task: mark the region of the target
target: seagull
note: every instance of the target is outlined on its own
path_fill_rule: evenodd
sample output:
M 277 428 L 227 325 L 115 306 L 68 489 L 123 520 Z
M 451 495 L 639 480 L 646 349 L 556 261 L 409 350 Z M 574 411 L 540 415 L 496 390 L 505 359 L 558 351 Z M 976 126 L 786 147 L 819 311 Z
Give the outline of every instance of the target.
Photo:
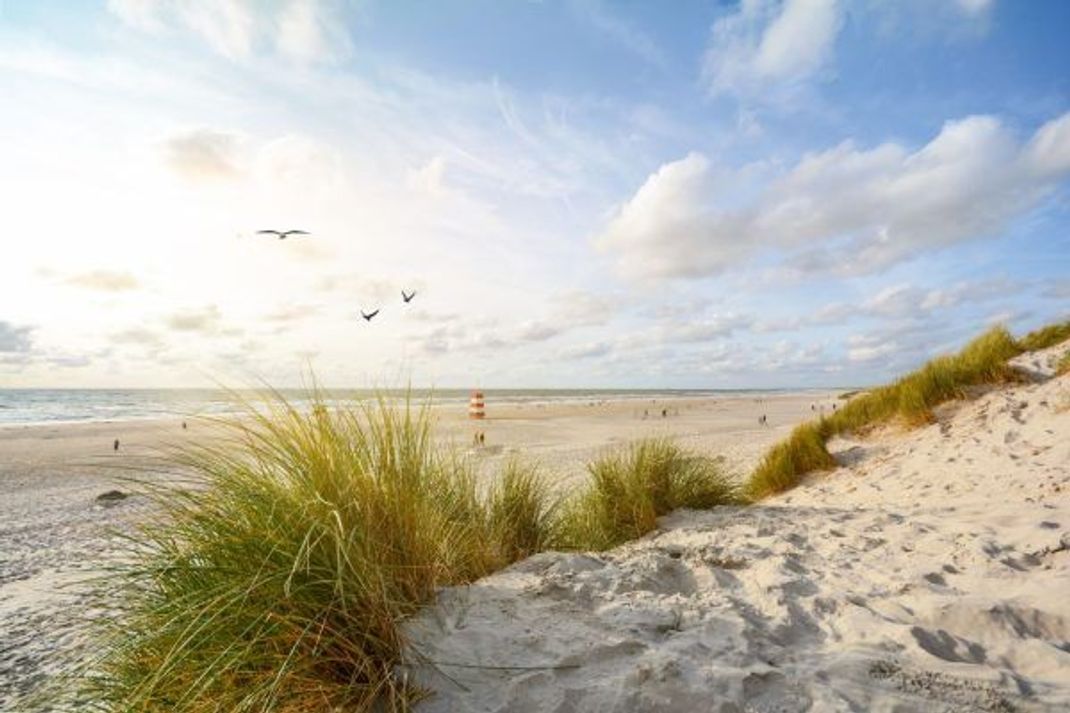
M 366 313 L 361 310 L 361 315 L 365 320 L 369 322 L 378 314 L 380 310 L 376 308 L 376 310 L 370 313 Z
M 291 229 L 291 230 L 282 231 L 274 230 L 260 230 L 256 232 L 259 234 L 277 235 L 279 240 L 283 240 L 292 235 L 305 235 L 310 234 L 306 231 L 302 230 Z
M 403 289 L 401 292 L 403 299 L 405 303 L 409 303 L 415 297 L 416 293 L 414 290 L 411 294 L 407 294 Z

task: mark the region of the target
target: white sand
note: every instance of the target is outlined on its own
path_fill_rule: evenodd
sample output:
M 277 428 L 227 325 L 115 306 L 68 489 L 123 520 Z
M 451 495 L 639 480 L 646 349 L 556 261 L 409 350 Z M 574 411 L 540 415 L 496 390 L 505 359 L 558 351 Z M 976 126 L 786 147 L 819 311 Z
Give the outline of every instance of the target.
M 1049 378 L 1054 357 L 1070 348 L 1068 344 L 1017 360 L 1039 381 L 942 407 L 937 424 L 907 433 L 886 433 L 862 442 L 836 441 L 832 445 L 843 466 L 757 507 L 674 513 L 650 537 L 598 556 L 546 553 L 469 586 L 443 590 L 437 603 L 408 626 L 414 653 L 413 676 L 436 692 L 421 711 L 510 711 L 517 713 L 588 711 L 773 712 L 816 711 L 1070 711 L 1070 377 Z
M 75 621 L 85 613 L 84 589 L 78 581 L 98 572 L 119 550 L 119 543 L 106 531 L 153 515 L 138 496 L 103 506 L 95 497 L 112 488 L 129 489 L 117 479 L 147 465 L 144 458 L 164 443 L 206 438 L 207 427 L 192 419 L 184 432 L 178 420 L 0 428 L 0 711 L 16 710 L 43 678 L 54 673 L 62 660 L 56 654 L 71 644 Z M 833 393 L 766 395 L 760 402 L 751 396 L 692 399 L 673 399 L 510 405 L 489 402 L 489 420 L 479 423 L 465 420 L 466 405 L 443 406 L 434 410 L 438 435 L 470 454 L 485 475 L 493 474 L 495 465 L 514 454 L 539 461 L 546 472 L 565 482 L 582 476 L 583 462 L 607 447 L 645 435 L 673 435 L 683 443 L 710 452 L 725 453 L 741 471 L 770 443 L 786 434 L 794 424 L 810 416 L 811 402 L 831 408 Z M 469 446 L 475 430 L 486 432 L 486 447 L 476 449 Z M 758 426 L 757 419 L 762 413 L 769 415 L 769 427 Z M 122 441 L 118 454 L 111 449 L 114 437 Z

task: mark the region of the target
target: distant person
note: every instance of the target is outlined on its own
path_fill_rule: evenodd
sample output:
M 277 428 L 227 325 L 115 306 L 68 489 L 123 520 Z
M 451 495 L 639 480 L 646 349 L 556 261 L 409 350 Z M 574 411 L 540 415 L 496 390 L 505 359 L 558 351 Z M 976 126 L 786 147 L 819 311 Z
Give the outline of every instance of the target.
M 188 422 L 184 421 L 182 423 L 182 428 L 183 430 L 187 430 L 187 423 Z
M 811 411 L 815 411 L 816 409 L 814 404 L 812 402 L 811 407 Z
M 667 409 L 664 409 L 663 407 L 661 414 L 662 412 L 662 417 L 665 418 L 667 417 Z
M 120 441 L 118 438 L 114 440 L 113 449 L 117 453 L 120 447 Z
M 649 414 L 648 411 L 648 409 L 644 409 L 643 414 L 643 418 L 644 420 L 648 418 Z
M 481 447 L 486 445 L 485 444 L 485 432 L 480 432 L 479 437 L 479 443 Z

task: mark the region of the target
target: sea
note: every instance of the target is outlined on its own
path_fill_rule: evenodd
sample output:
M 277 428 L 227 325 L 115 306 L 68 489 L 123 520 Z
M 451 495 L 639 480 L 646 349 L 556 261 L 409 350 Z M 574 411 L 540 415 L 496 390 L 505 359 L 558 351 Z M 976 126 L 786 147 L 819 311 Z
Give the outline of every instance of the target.
M 267 396 L 265 392 L 205 389 L 0 389 L 0 426 L 183 418 L 243 412 L 242 401 L 255 402 Z M 790 390 L 610 389 L 482 389 L 489 408 L 496 403 L 598 402 L 611 400 L 701 397 L 776 393 Z M 390 397 L 408 397 L 420 404 L 429 398 L 435 403 L 467 403 L 471 394 L 470 389 L 414 389 L 408 390 L 332 389 L 324 392 L 327 403 L 373 399 L 384 393 Z M 304 390 L 282 390 L 275 393 L 299 407 L 309 405 L 309 392 Z

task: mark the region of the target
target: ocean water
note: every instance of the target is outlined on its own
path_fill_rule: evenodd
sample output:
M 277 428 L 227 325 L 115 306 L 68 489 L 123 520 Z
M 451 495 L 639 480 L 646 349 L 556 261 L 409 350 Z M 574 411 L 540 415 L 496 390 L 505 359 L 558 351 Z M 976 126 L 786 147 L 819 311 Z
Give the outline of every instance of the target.
M 0 389 L 0 425 L 91 422 L 174 418 L 178 419 L 240 411 L 235 393 L 209 389 Z M 735 394 L 766 393 L 771 391 L 702 390 L 559 389 L 483 389 L 489 407 L 496 403 L 524 403 L 634 399 L 651 399 L 671 397 L 694 397 Z M 471 392 L 466 389 L 414 390 L 409 392 L 414 400 L 421 401 L 432 395 L 436 403 L 467 403 Z M 336 400 L 361 400 L 374 397 L 375 392 L 368 390 L 329 390 L 330 398 Z M 307 401 L 307 392 L 283 390 L 282 395 L 299 406 Z M 254 392 L 240 392 L 242 398 L 257 397 Z

